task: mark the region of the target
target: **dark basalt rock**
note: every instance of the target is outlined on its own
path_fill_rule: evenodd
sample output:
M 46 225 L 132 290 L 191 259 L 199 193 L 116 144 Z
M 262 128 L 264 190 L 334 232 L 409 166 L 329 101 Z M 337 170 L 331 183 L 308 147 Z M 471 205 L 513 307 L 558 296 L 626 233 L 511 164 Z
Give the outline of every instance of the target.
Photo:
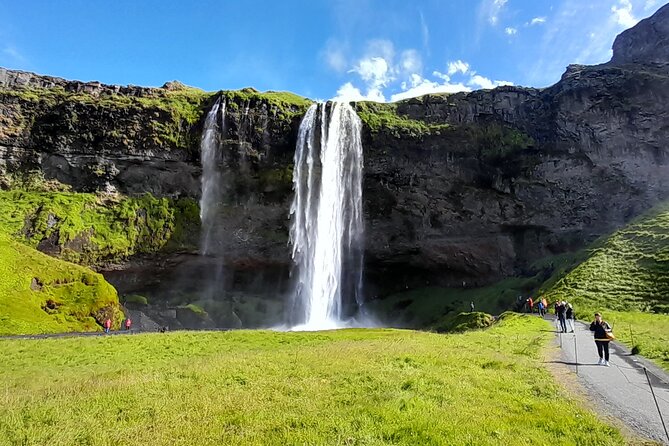
M 650 17 L 641 21 L 635 26 L 621 33 L 615 40 L 613 46 L 613 54 L 611 63 L 616 64 L 627 64 L 631 63 L 640 64 L 665 64 L 669 62 L 669 4 L 666 4 Z

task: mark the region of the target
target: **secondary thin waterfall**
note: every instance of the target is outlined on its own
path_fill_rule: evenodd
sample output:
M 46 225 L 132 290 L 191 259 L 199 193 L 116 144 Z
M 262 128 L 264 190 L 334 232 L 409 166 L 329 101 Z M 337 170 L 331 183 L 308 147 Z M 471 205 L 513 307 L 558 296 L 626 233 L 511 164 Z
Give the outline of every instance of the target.
M 320 103 L 311 106 L 300 124 L 295 154 L 293 178 L 294 196 L 291 211 L 292 224 L 290 234 L 296 280 L 295 299 L 293 307 L 292 322 L 306 329 L 324 329 L 338 326 L 346 315 L 361 304 L 362 294 L 363 239 L 364 231 L 362 211 L 362 181 L 363 161 L 361 139 L 361 121 L 353 109 L 346 103 Z
M 220 168 L 221 160 L 221 146 L 218 135 L 223 135 L 225 130 L 225 102 L 219 98 L 215 103 L 206 118 L 201 141 L 201 157 L 202 171 L 201 184 L 202 190 L 200 202 L 201 236 L 200 251 L 201 255 L 211 255 L 220 254 L 220 240 L 216 239 L 214 232 L 218 207 L 222 200 L 222 173 Z M 220 123 L 218 120 L 220 110 Z

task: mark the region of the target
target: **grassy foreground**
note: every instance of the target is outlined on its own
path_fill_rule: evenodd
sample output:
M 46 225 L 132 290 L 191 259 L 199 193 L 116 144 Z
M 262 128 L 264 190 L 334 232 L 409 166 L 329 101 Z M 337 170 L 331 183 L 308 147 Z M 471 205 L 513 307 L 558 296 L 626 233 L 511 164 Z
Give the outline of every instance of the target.
M 346 330 L 314 333 L 236 332 L 188 332 L 108 337 L 0 341 L 0 387 L 0 445 L 136 444 L 209 445 L 231 444 L 258 445 L 314 444 L 377 445 L 386 444 L 415 445 L 445 444 L 497 445 L 558 444 L 600 445 L 625 444 L 620 434 L 569 399 L 539 362 L 540 351 L 551 335 L 541 319 L 511 315 L 488 330 L 449 335 L 397 330 Z

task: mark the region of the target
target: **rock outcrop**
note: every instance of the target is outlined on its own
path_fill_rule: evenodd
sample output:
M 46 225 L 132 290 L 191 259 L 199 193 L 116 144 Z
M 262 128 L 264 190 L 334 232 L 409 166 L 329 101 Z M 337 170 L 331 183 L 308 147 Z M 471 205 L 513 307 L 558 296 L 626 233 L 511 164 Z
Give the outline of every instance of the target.
M 616 38 L 613 45 L 613 55 L 611 63 L 616 64 L 626 64 L 630 63 L 643 64 L 666 64 L 669 59 L 669 4 L 662 7 L 652 16 L 639 22 L 636 26 L 625 31 Z
M 529 270 L 534 260 L 581 247 L 669 197 L 669 7 L 617 37 L 612 62 L 597 66 L 570 66 L 557 85 L 543 89 L 508 87 L 449 95 L 432 95 L 391 104 L 355 104 L 364 123 L 366 254 L 367 295 L 371 298 L 425 285 L 479 286 Z M 35 169 L 78 190 L 116 190 L 126 194 L 150 192 L 160 196 L 199 197 L 199 139 L 204 115 L 218 95 L 226 96 L 225 177 L 226 202 L 220 218 L 227 232 L 226 248 L 229 276 L 225 285 L 229 290 L 280 295 L 289 289 L 290 255 L 288 237 L 292 161 L 297 127 L 309 101 L 289 95 L 251 91 L 206 93 L 171 83 L 163 88 L 117 87 L 69 81 L 0 69 L 0 177 Z M 132 260 L 110 278 L 122 291 L 169 293 L 175 288 L 170 276 L 198 277 L 206 267 L 206 258 L 165 252 L 157 256 Z

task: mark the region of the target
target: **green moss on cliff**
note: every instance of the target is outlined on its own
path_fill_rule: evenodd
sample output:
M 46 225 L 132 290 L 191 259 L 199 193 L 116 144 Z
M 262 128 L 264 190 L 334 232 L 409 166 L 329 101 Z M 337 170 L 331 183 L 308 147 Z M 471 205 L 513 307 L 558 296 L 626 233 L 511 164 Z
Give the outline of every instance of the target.
M 266 104 L 271 107 L 270 113 L 278 113 L 285 116 L 286 115 L 303 114 L 313 101 L 295 94 L 288 92 L 281 92 L 269 91 L 262 93 L 252 88 L 245 88 L 240 90 L 236 90 L 222 91 L 221 93 L 226 100 L 230 108 L 235 111 L 242 107 L 260 102 Z
M 192 230 L 197 221 L 193 203 L 189 201 L 153 197 L 149 194 L 139 197 L 112 198 L 80 193 L 50 192 L 32 192 L 14 190 L 0 192 L 0 231 L 10 235 L 32 246 L 77 263 L 91 265 L 122 260 L 134 254 L 160 251 L 175 234 L 179 237 L 169 245 L 175 249 L 187 242 L 186 231 Z
M 245 88 L 240 90 L 226 91 L 220 92 L 226 101 L 227 111 L 230 113 L 242 113 L 248 107 L 256 109 L 261 109 L 263 105 L 267 108 L 268 116 L 271 121 L 271 125 L 276 128 L 279 132 L 289 133 L 295 121 L 299 120 L 305 113 L 308 108 L 313 102 L 306 98 L 287 92 L 278 92 L 270 91 L 262 93 L 252 88 Z M 255 128 L 257 133 L 262 134 L 263 129 Z
M 483 124 L 467 126 L 467 131 L 476 142 L 479 149 L 481 158 L 489 160 L 496 160 L 504 158 L 517 152 L 534 146 L 535 143 L 532 137 L 515 128 L 498 124 Z
M 107 116 L 119 111 L 136 111 L 137 115 L 152 116 L 148 124 L 151 128 L 153 137 L 152 143 L 163 148 L 171 148 L 181 150 L 189 150 L 197 145 L 198 138 L 194 131 L 194 127 L 208 108 L 215 93 L 209 93 L 195 88 L 187 87 L 174 90 L 160 89 L 144 90 L 140 97 L 114 93 L 104 93 L 97 95 L 81 92 L 68 92 L 60 86 L 46 89 L 32 88 L 0 89 L 0 95 L 15 98 L 30 103 L 36 104 L 47 110 L 63 106 L 69 109 L 68 120 L 75 128 L 79 119 L 75 110 L 82 105 L 96 109 L 96 115 Z M 111 130 L 106 136 L 121 139 L 126 138 L 130 135 L 116 134 Z
M 25 334 L 57 332 L 100 330 L 100 325 L 106 317 L 111 317 L 116 328 L 124 317 L 119 307 L 116 291 L 102 276 L 85 268 L 52 258 L 29 247 L 11 240 L 8 235 L 0 232 L 0 334 Z
M 360 102 L 356 104 L 357 113 L 365 125 L 370 129 L 373 134 L 383 131 L 396 138 L 418 138 L 428 135 L 439 134 L 449 128 L 449 124 L 436 124 L 412 119 L 404 115 L 399 114 L 395 103 Z

